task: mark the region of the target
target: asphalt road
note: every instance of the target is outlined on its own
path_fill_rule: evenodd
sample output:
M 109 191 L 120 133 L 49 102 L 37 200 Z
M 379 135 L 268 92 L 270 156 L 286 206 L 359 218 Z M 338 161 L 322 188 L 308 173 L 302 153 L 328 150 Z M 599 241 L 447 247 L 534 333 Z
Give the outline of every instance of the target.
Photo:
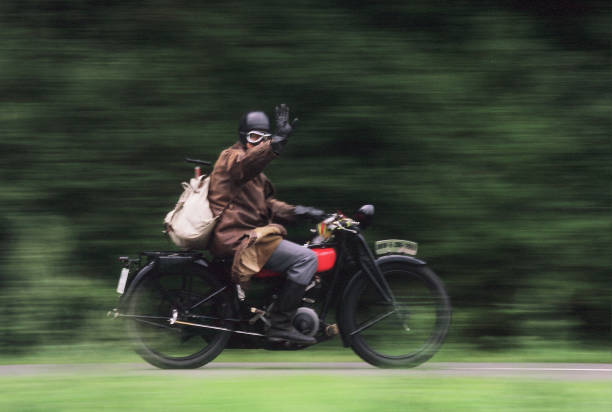
M 340 363 L 336 362 L 322 363 L 235 363 L 215 362 L 194 370 L 161 370 L 144 363 L 72 364 L 44 364 L 0 365 L 0 376 L 95 376 L 100 375 L 143 376 L 165 376 L 169 375 L 192 376 L 196 378 L 210 378 L 244 376 L 262 377 L 267 376 L 311 375 L 350 376 L 405 376 L 428 377 L 502 377 L 531 379 L 576 380 L 612 380 L 612 364 L 541 363 L 427 363 L 416 368 L 399 370 L 379 369 L 364 363 Z

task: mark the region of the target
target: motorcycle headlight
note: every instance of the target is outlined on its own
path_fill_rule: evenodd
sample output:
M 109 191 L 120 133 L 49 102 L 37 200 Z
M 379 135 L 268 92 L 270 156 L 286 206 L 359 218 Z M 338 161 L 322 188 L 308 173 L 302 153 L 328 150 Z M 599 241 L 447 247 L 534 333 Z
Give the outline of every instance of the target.
M 355 214 L 354 219 L 360 222 L 360 228 L 363 229 L 367 228 L 371 224 L 374 214 L 375 210 L 374 205 L 370 204 L 366 204 L 359 208 Z

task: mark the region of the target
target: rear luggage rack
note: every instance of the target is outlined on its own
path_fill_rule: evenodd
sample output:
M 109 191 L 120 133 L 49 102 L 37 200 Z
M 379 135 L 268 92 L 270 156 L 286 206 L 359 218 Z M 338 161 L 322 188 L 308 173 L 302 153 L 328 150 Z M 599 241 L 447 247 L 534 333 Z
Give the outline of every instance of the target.
M 141 256 L 145 256 L 149 258 L 149 259 L 153 259 L 161 257 L 188 257 L 196 259 L 202 257 L 203 253 L 199 251 L 145 251 L 140 253 Z

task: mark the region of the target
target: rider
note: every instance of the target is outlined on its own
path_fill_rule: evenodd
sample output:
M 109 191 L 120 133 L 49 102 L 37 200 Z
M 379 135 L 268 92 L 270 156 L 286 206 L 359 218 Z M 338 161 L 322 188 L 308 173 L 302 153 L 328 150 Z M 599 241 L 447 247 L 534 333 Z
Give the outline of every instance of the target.
M 208 197 L 214 216 L 220 216 L 211 241 L 210 250 L 214 255 L 223 257 L 234 256 L 232 271 L 232 280 L 246 285 L 248 277 L 240 273 L 240 267 L 248 267 L 250 276 L 263 268 L 287 274 L 279 297 L 270 314 L 271 325 L 268 331 L 268 338 L 285 340 L 307 344 L 315 343 L 315 339 L 299 332 L 292 326 L 292 319 L 303 298 L 306 286 L 311 282 L 317 267 L 317 256 L 313 251 L 305 247 L 283 239 L 286 232 L 278 223 L 291 222 L 297 217 L 308 217 L 321 220 L 325 213 L 317 208 L 290 205 L 274 198 L 274 190 L 272 184 L 262 172 L 266 165 L 282 153 L 297 119 L 289 123 L 289 107 L 283 104 L 275 108 L 276 131 L 271 135 L 268 116 L 263 111 L 252 111 L 243 115 L 239 123 L 239 141 L 221 153 L 212 172 Z M 248 264 L 240 266 L 237 257 L 248 247 L 255 249 Z M 263 241 L 267 237 L 270 241 Z

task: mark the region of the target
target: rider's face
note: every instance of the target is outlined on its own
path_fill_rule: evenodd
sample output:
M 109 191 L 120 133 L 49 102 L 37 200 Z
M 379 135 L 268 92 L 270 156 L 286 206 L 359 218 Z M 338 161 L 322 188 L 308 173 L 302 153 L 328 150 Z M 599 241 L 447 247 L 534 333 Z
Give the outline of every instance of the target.
M 265 140 L 265 139 L 270 137 L 270 133 L 264 131 L 256 130 L 252 130 L 247 134 L 246 141 L 246 146 L 247 150 L 249 150 L 254 147 L 258 145 Z

